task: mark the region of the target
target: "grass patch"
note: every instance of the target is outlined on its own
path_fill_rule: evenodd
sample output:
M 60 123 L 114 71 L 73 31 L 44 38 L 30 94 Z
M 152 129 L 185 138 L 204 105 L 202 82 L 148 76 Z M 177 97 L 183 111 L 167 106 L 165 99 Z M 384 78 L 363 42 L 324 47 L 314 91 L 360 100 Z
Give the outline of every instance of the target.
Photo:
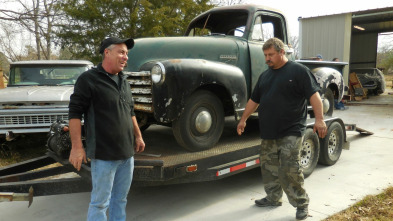
M 355 204 L 349 208 L 330 217 L 329 217 L 323 221 L 389 221 L 393 220 L 393 187 L 389 187 L 380 194 L 372 196 L 367 196 L 359 202 Z
M 47 135 L 35 134 L 33 135 L 27 135 L 18 137 L 14 140 L 9 142 L 1 141 L 0 144 L 0 168 L 5 166 L 23 161 L 45 155 L 47 149 L 46 145 Z
M 384 77 L 385 77 L 386 87 L 388 88 L 392 88 L 393 84 L 392 86 L 393 82 L 393 74 L 385 74 Z

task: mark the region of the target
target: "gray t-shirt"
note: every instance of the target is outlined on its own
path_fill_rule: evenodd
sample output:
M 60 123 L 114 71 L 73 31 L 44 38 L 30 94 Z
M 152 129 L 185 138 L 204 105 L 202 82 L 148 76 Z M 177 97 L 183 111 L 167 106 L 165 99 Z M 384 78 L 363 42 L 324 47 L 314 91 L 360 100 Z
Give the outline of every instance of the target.
M 119 76 L 118 74 L 114 75 L 116 74 L 108 74 L 110 73 L 106 74 L 110 77 L 111 77 L 111 79 L 115 81 L 117 84 L 119 88 L 120 81 Z

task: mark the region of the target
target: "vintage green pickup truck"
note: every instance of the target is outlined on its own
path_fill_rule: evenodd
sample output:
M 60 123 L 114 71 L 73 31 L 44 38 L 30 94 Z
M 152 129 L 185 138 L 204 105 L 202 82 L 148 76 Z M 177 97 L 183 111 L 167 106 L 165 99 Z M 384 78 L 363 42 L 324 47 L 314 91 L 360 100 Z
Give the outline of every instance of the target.
M 178 143 L 185 148 L 192 151 L 197 151 L 211 148 L 218 142 L 224 127 L 224 117 L 233 115 L 238 120 L 241 116 L 253 88 L 260 74 L 269 67 L 265 64 L 262 46 L 267 39 L 274 37 L 281 39 L 286 45 L 286 53 L 289 60 L 294 60 L 293 50 L 290 46 L 286 20 L 283 14 L 278 11 L 268 7 L 253 5 L 238 5 L 214 8 L 198 16 L 190 22 L 184 37 L 143 38 L 135 40 L 135 46 L 129 53 L 128 65 L 125 70 L 129 80 L 135 101 L 135 110 L 142 129 L 146 129 L 151 124 L 158 124 L 171 126 L 175 137 Z M 346 63 L 309 61 L 299 61 L 309 67 L 322 88 L 321 93 L 324 98 L 324 113 L 331 116 L 333 110 L 333 99 L 341 100 L 345 88 L 341 71 Z

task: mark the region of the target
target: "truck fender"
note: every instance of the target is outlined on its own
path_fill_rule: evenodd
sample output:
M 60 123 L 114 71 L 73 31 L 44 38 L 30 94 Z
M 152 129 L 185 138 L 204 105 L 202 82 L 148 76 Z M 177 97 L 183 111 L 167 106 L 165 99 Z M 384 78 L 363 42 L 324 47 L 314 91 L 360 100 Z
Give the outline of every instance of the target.
M 340 72 L 335 69 L 327 67 L 319 67 L 311 70 L 311 71 L 314 75 L 321 88 L 321 94 L 324 95 L 326 91 L 327 88 L 330 88 L 334 93 L 335 91 L 335 99 L 339 100 L 339 102 L 342 98 L 344 94 L 344 85 L 343 78 Z
M 243 72 L 238 67 L 219 62 L 215 62 L 202 59 L 172 59 L 159 61 L 165 69 L 165 81 L 158 83 L 153 83 L 152 88 L 153 99 L 154 117 L 158 122 L 165 123 L 169 123 L 177 119 L 181 114 L 184 108 L 186 99 L 194 92 L 199 89 L 206 89 L 218 96 L 221 101 L 226 98 L 230 98 L 231 102 L 231 106 L 229 112 L 233 113 L 237 116 L 242 113 L 247 101 L 246 88 L 246 82 Z M 227 113 L 229 107 L 224 105 L 224 109 Z

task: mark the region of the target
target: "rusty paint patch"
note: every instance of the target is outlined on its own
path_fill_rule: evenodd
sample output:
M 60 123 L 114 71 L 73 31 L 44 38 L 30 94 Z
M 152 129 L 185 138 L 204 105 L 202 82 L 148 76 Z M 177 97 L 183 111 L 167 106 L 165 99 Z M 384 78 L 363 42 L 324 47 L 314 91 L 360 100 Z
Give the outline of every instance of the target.
M 6 178 L 8 177 L 2 178 L 0 179 L 0 183 L 9 182 L 16 182 L 20 181 L 19 177 L 17 176 L 12 177 L 12 176 L 10 177 Z
M 152 94 L 152 92 L 151 88 L 131 88 L 132 94 Z
M 170 62 L 173 63 L 181 63 L 181 60 L 179 59 L 171 59 Z
M 151 113 L 153 112 L 153 107 L 151 105 L 139 104 L 134 104 L 134 109 L 138 111 L 146 112 Z
M 133 85 L 150 85 L 152 84 L 151 80 L 145 80 L 141 79 L 143 80 L 136 79 L 132 79 L 127 81 L 130 83 L 128 84 Z
M 0 202 L 9 202 L 13 201 L 13 193 L 3 192 L 2 194 L 0 191 Z
M 150 72 L 148 71 L 135 72 L 131 72 L 123 71 L 123 74 L 127 75 L 127 77 L 148 77 L 150 76 Z
M 4 106 L 3 109 L 19 109 L 19 107 L 17 106 Z

